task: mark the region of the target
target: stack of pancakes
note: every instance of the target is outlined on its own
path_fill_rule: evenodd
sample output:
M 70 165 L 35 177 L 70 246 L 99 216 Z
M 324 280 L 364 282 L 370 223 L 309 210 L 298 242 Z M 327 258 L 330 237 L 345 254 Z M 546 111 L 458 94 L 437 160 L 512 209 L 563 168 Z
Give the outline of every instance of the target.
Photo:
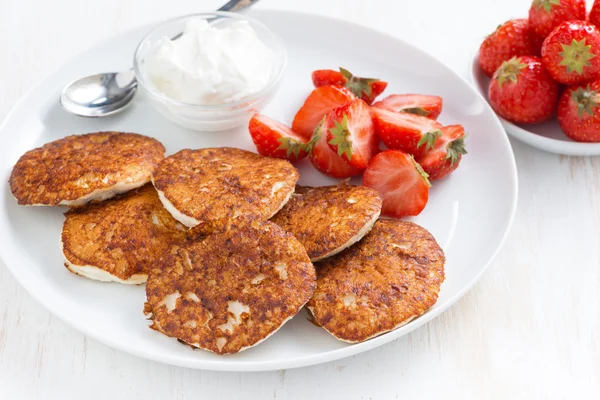
M 296 186 L 299 172 L 288 162 L 233 148 L 184 149 L 164 159 L 164 146 L 154 139 L 132 133 L 100 132 L 64 138 L 23 154 L 15 166 L 10 179 L 11 190 L 20 205 L 70 205 L 62 231 L 62 250 L 68 271 L 91 279 L 129 284 L 146 283 L 147 300 L 144 309 L 153 329 L 189 345 L 222 354 L 235 353 L 258 344 L 280 328 L 306 305 L 312 320 L 340 340 L 357 343 L 397 328 L 422 314 L 435 304 L 444 276 L 444 254 L 430 233 L 413 223 L 396 220 L 378 220 L 383 199 L 374 189 L 346 184 L 314 188 Z

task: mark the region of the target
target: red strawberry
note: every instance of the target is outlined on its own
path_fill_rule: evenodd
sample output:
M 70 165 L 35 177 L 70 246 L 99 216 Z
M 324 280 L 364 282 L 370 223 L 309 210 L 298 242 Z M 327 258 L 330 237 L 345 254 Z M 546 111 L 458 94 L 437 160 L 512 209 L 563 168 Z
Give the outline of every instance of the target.
M 436 143 L 435 147 L 417 160 L 423 169 L 429 176 L 430 181 L 440 179 L 448 175 L 457 168 L 461 160 L 463 154 L 467 154 L 464 143 L 465 129 L 460 125 L 445 126 L 442 130 L 442 134 Z
M 265 156 L 286 159 L 293 162 L 301 159 L 307 156 L 306 147 L 307 141 L 293 132 L 290 128 L 281 123 L 259 114 L 255 114 L 251 119 L 249 123 L 249 131 L 253 141 L 257 148 L 258 153 Z
M 397 150 L 388 150 L 380 153 L 372 159 L 363 176 L 363 185 L 375 189 L 381 193 L 383 197 L 382 215 L 398 218 L 417 215 L 423 210 L 427 203 L 430 184 L 424 171 L 412 156 Z
M 559 94 L 559 85 L 553 81 L 538 57 L 525 56 L 516 57 L 504 62 L 494 75 L 490 83 L 488 92 L 490 103 L 495 111 L 507 120 L 518 123 L 539 123 L 552 117 L 555 112 Z
M 307 140 L 311 138 L 315 129 L 321 120 L 332 110 L 353 100 L 355 96 L 347 89 L 340 86 L 323 86 L 313 90 L 295 116 L 292 125 L 292 130 Z
M 586 9 L 585 0 L 534 0 L 529 11 L 529 21 L 531 29 L 539 36 L 543 37 L 547 37 L 557 26 L 566 21 L 575 20 L 585 20 L 586 16 Z
M 387 82 L 382 81 L 378 79 L 357 77 L 353 75 L 347 70 L 341 67 L 339 72 L 332 70 L 317 70 L 312 73 L 312 80 L 315 87 L 318 87 L 328 85 L 337 85 L 344 86 L 350 90 L 356 97 L 360 98 L 369 104 L 373 102 L 375 98 L 383 92 L 387 86 Z
M 583 83 L 595 79 L 600 76 L 600 33 L 594 25 L 583 21 L 571 21 L 560 24 L 545 40 L 542 47 L 542 62 L 554 80 L 567 85 Z
M 347 82 L 346 78 L 338 71 L 327 69 L 323 70 L 317 70 L 312 73 L 312 80 L 315 87 L 318 87 L 330 85 L 344 86 Z
M 588 16 L 588 20 L 589 22 L 597 27 L 600 27 L 600 2 L 599 0 L 595 0 Z
M 327 141 L 332 150 L 347 161 L 354 167 L 362 169 L 366 168 L 371 158 L 378 152 L 379 144 L 379 139 L 375 133 L 373 125 L 373 119 L 371 113 L 371 109 L 362 99 L 357 99 L 352 102 L 333 110 L 328 116 L 328 123 L 329 129 L 327 133 Z
M 315 130 L 313 136 L 307 146 L 307 150 L 310 154 L 309 158 L 315 168 L 325 174 L 339 179 L 351 177 L 359 174 L 364 170 L 353 167 L 342 158 L 334 151 L 329 146 L 327 142 L 327 137 L 330 127 L 327 118 L 324 118 Z
M 437 119 L 442 110 L 443 101 L 441 97 L 437 96 L 416 94 L 392 94 L 373 104 L 373 107 L 381 108 L 396 112 L 404 112 L 424 116 L 433 119 Z
M 575 141 L 586 142 L 600 142 L 600 79 L 582 86 L 572 87 L 565 90 L 560 99 L 558 111 L 558 121 L 565 134 Z
M 498 26 L 496 30 L 484 40 L 479 49 L 479 63 L 482 69 L 487 75 L 491 77 L 497 68 L 505 61 L 515 56 L 533 55 L 536 51 L 535 45 L 533 40 L 534 36 L 530 30 L 529 23 L 526 19 L 515 19 L 508 21 L 502 25 Z
M 401 150 L 415 156 L 419 156 L 429 149 L 433 148 L 437 139 L 441 134 L 442 125 L 436 121 L 422 116 L 405 113 L 400 113 L 378 108 L 373 108 L 373 120 L 376 133 L 379 137 L 389 149 Z

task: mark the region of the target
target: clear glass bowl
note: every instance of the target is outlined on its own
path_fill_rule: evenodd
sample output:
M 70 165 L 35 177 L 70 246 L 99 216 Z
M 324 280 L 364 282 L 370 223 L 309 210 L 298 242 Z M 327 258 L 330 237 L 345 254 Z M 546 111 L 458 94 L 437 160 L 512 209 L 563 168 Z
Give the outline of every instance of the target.
M 272 98 L 280 84 L 287 61 L 287 56 L 283 41 L 264 25 L 257 21 L 240 14 L 227 12 L 212 12 L 184 16 L 163 23 L 150 32 L 139 44 L 134 54 L 134 68 L 138 83 L 138 87 L 150 101 L 154 108 L 170 120 L 186 128 L 201 131 L 218 131 L 230 129 L 247 123 L 252 115 L 265 107 Z M 226 20 L 247 20 L 259 37 L 275 53 L 274 64 L 268 84 L 260 91 L 234 102 L 212 105 L 204 105 L 190 104 L 174 100 L 157 90 L 145 75 L 145 59 L 152 46 L 161 38 L 165 36 L 171 38 L 182 33 L 186 24 L 189 19 L 197 17 L 213 21 Z

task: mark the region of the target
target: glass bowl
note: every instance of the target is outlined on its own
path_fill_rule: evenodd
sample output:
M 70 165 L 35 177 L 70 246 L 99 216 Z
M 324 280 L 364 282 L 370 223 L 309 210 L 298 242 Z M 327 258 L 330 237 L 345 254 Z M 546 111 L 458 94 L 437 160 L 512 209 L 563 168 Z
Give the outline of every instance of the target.
M 280 84 L 287 61 L 287 56 L 283 41 L 262 23 L 240 14 L 227 12 L 211 12 L 183 16 L 166 22 L 153 29 L 139 44 L 134 54 L 134 68 L 139 88 L 157 111 L 170 120 L 186 128 L 201 131 L 217 131 L 226 130 L 246 124 L 254 113 L 258 112 L 267 105 L 274 95 Z M 236 101 L 220 104 L 202 105 L 185 103 L 173 99 L 156 89 L 145 74 L 145 64 L 147 55 L 157 41 L 164 37 L 172 38 L 182 33 L 187 22 L 190 18 L 200 18 L 208 20 L 212 23 L 230 20 L 243 20 L 248 22 L 266 46 L 274 52 L 274 62 L 271 74 L 267 83 L 262 90 Z

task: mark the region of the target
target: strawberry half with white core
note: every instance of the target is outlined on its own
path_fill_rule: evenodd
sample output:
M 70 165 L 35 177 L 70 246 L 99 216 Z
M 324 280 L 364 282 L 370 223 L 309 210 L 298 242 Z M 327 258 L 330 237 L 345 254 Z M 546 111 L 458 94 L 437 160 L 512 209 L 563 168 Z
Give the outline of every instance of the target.
M 355 96 L 364 100 L 367 104 L 371 104 L 377 96 L 378 96 L 384 91 L 387 86 L 387 82 L 374 78 L 364 78 L 355 76 L 347 70 L 340 67 L 339 72 L 334 70 L 317 70 L 312 73 L 312 78 L 313 84 L 317 87 L 328 85 L 342 85 L 349 89 Z
M 334 109 L 347 103 L 354 100 L 355 96 L 347 88 L 340 86 L 322 86 L 313 90 L 307 98 L 302 106 L 295 116 L 292 125 L 292 130 L 307 140 L 311 138 L 316 127 L 325 116 Z
M 388 148 L 404 151 L 417 157 L 423 154 L 428 150 L 433 148 L 438 138 L 441 134 L 442 125 L 435 120 L 422 116 L 405 113 L 399 113 L 379 108 L 372 108 L 373 120 L 376 133 Z
M 363 176 L 363 185 L 377 190 L 383 197 L 382 215 L 397 218 L 419 215 L 427 203 L 430 184 L 426 173 L 411 155 L 395 150 L 388 150 L 380 153 L 372 159 Z
M 437 119 L 442 110 L 443 102 L 442 98 L 438 96 L 415 94 L 392 94 L 379 101 L 375 102 L 372 107 L 375 107 L 385 109 L 390 111 L 410 113 L 426 117 L 433 119 Z
M 464 143 L 465 131 L 461 125 L 446 126 L 442 130 L 442 134 L 436 143 L 435 147 L 417 160 L 423 169 L 429 176 L 429 180 L 435 180 L 443 178 L 448 175 L 456 169 L 461 161 L 462 155 L 467 154 Z
M 327 142 L 327 137 L 330 126 L 326 117 L 321 122 L 317 127 L 312 137 L 307 146 L 306 151 L 310 153 L 309 158 L 314 167 L 322 173 L 335 178 L 341 179 L 359 175 L 363 170 L 352 166 L 331 149 Z
M 268 117 L 256 113 L 251 119 L 249 123 L 249 131 L 253 141 L 257 148 L 258 153 L 264 156 L 286 159 L 292 162 L 297 161 L 307 156 L 306 148 L 307 142 L 304 138 L 298 135 L 285 125 Z
M 329 129 L 327 133 L 327 142 L 333 151 L 334 151 L 351 165 L 357 168 L 365 169 L 372 157 L 377 153 L 379 145 L 379 140 L 374 130 L 371 109 L 363 100 L 357 99 L 350 103 L 334 110 L 327 116 Z

